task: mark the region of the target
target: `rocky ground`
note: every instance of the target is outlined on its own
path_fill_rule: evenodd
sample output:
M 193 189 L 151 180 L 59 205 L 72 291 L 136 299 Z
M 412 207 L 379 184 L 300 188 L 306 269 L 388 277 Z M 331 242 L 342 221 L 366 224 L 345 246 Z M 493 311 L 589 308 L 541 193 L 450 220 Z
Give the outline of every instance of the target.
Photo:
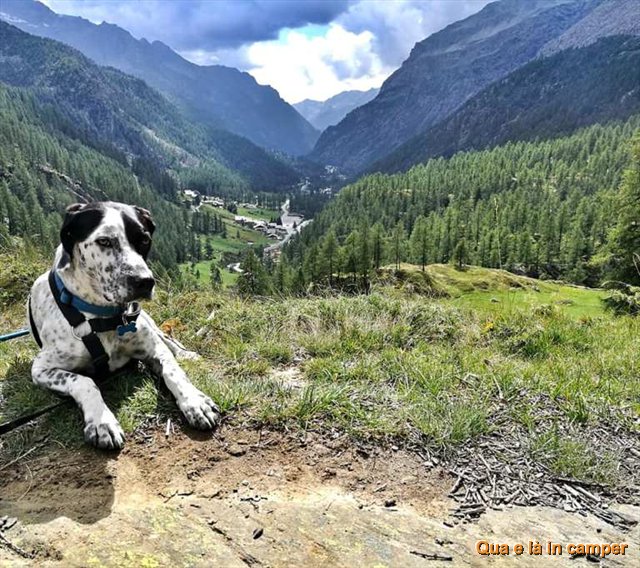
M 638 555 L 640 539 L 640 507 L 625 505 L 611 507 L 630 521 L 631 529 L 616 527 L 584 511 L 580 514 L 547 507 L 496 506 L 474 520 L 454 517 L 458 504 L 448 496 L 457 480 L 444 468 L 407 451 L 355 445 L 344 436 L 300 435 L 226 427 L 214 435 L 194 435 L 163 427 L 140 431 L 119 455 L 54 448 L 30 454 L 0 471 L 0 525 L 4 523 L 0 560 L 1 566 L 226 566 L 359 566 L 420 567 L 436 562 L 454 566 L 498 565 L 576 566 L 599 562 L 604 566 L 630 566 Z M 527 547 L 529 541 L 563 543 L 628 543 L 627 555 L 571 559 L 565 548 L 562 556 L 525 556 L 516 560 L 512 546 L 519 542 Z M 475 550 L 478 540 L 510 545 L 510 556 L 482 556 Z

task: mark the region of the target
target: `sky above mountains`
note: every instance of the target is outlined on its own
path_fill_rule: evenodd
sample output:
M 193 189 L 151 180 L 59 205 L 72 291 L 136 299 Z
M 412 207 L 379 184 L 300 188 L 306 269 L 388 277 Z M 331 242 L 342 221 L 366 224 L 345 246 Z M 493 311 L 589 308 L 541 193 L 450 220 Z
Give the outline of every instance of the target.
M 229 65 L 250 72 L 259 83 L 272 85 L 290 104 L 309 98 L 321 101 L 345 90 L 365 90 L 379 86 L 406 58 L 414 44 L 449 24 L 479 11 L 489 0 L 177 0 L 40 0 L 58 13 L 84 17 L 96 23 L 104 21 L 122 26 L 138 38 L 162 41 L 195 63 Z

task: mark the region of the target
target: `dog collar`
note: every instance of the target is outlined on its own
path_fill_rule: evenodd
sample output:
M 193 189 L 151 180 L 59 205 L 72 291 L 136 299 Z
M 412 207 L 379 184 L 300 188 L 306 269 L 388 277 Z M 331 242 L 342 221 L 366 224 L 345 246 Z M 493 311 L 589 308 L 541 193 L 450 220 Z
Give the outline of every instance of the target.
M 75 308 L 80 311 L 103 317 L 119 316 L 124 314 L 126 311 L 119 306 L 98 306 L 87 302 L 72 294 L 66 289 L 62 280 L 55 269 L 54 274 L 55 284 L 59 294 L 60 301 L 64 304 Z

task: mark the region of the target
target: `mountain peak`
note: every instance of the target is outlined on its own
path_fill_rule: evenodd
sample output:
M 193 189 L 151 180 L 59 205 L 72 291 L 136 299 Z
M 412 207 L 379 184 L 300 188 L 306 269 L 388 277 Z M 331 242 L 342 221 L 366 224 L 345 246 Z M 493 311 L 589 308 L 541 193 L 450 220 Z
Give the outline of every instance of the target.
M 351 173 L 360 172 L 410 139 L 443 120 L 481 90 L 539 56 L 541 50 L 577 25 L 599 6 L 607 4 L 610 10 L 625 13 L 626 2 L 604 2 L 600 0 L 504 0 L 489 4 L 472 16 L 448 26 L 416 44 L 405 62 L 383 84 L 377 97 L 347 115 L 339 124 L 324 131 L 309 157 L 315 161 L 336 165 Z M 615 25 L 604 34 L 612 35 L 616 30 Z
M 213 66 L 202 67 L 186 60 L 161 41 L 138 40 L 120 26 L 103 22 L 100 26 L 82 18 L 58 15 L 38 1 L 2 0 L 1 17 L 27 32 L 63 42 L 77 49 L 101 65 L 110 66 L 142 79 L 176 103 L 191 117 L 215 128 L 223 128 L 248 139 L 264 148 L 299 155 L 307 153 L 316 141 L 318 133 L 292 106 L 285 102 L 273 88 L 260 85 L 249 75 L 231 67 Z
M 379 89 L 372 89 L 365 91 L 360 91 L 356 90 L 344 91 L 324 101 L 319 101 L 307 99 L 293 105 L 314 127 L 321 131 L 340 122 L 347 114 L 356 108 L 368 102 L 377 96 Z

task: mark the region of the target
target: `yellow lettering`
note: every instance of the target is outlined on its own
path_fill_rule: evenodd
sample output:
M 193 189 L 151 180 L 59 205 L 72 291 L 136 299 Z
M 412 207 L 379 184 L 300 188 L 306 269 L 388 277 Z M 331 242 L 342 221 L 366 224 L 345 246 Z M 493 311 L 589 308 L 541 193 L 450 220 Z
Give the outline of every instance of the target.
M 482 555 L 488 555 L 489 553 L 489 543 L 486 541 L 478 541 L 476 545 L 476 552 Z
M 594 544 L 587 544 L 586 547 L 586 552 L 588 555 L 599 556 L 601 552 L 601 548 L 600 545 Z

